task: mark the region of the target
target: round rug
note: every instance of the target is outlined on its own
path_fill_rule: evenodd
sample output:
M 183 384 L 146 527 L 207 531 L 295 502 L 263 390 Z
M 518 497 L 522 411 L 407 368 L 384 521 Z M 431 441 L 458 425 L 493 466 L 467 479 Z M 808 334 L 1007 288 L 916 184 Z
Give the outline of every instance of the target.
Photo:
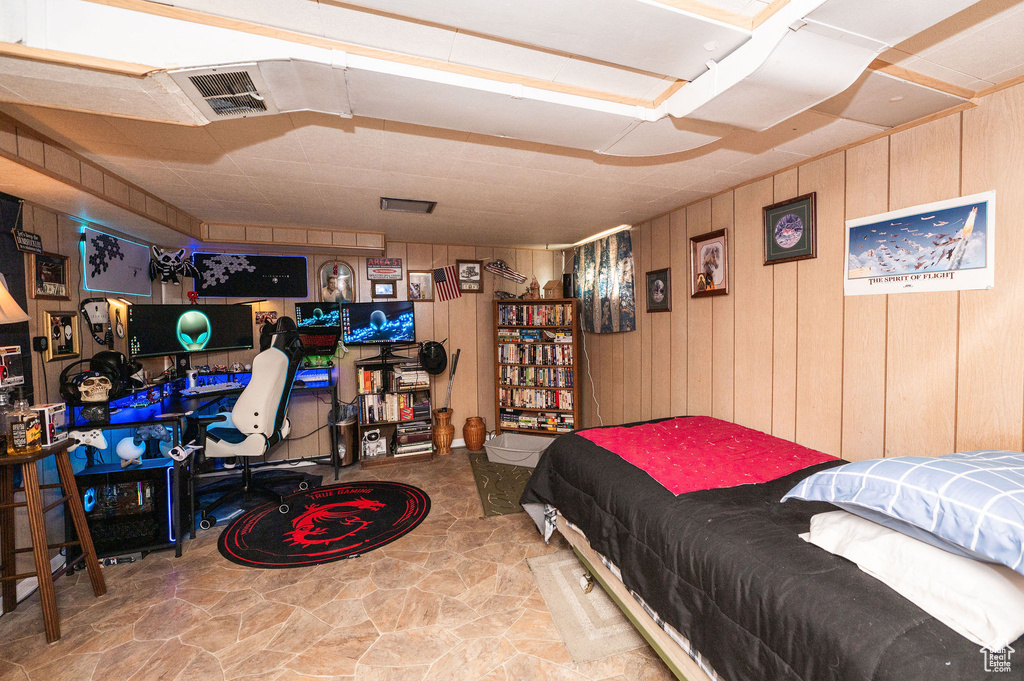
M 218 539 L 218 547 L 222 555 L 232 562 L 245 566 L 274 569 L 315 565 L 356 556 L 394 541 L 414 529 L 430 512 L 430 500 L 427 494 L 416 487 L 394 482 L 364 481 L 327 486 L 289 495 L 284 498 L 291 510 L 285 514 L 280 513 L 279 504 L 269 503 L 250 510 L 233 521 Z

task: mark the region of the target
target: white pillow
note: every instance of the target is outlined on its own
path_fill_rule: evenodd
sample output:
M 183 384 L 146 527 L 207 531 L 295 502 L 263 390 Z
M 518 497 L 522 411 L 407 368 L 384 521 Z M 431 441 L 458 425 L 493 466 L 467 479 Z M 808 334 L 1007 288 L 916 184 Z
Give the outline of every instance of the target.
M 1000 650 L 1024 634 L 1024 575 L 1003 565 L 987 563 L 956 555 L 845 511 L 835 511 L 812 517 L 809 535 L 800 535 L 811 543 L 853 562 L 863 571 L 881 581 L 931 615 L 968 639 L 993 651 Z

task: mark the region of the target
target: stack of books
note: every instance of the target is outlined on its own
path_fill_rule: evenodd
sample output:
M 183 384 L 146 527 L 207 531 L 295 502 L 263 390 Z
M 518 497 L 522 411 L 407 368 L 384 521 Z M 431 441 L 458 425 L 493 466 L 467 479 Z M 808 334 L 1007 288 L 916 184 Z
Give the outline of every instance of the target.
M 412 361 L 403 363 L 396 366 L 393 373 L 392 390 L 402 391 L 428 389 L 430 384 L 430 377 L 418 361 Z
M 538 430 L 561 433 L 572 432 L 574 425 L 573 414 L 557 413 L 523 413 L 502 409 L 500 413 L 500 427 L 523 430 Z
M 387 393 L 361 396 L 363 423 L 410 421 L 424 416 L 429 418 L 429 403 L 415 402 L 413 393 Z
M 394 456 L 397 457 L 428 453 L 432 451 L 432 431 L 429 419 L 421 419 L 399 424 L 396 429 L 394 447 Z

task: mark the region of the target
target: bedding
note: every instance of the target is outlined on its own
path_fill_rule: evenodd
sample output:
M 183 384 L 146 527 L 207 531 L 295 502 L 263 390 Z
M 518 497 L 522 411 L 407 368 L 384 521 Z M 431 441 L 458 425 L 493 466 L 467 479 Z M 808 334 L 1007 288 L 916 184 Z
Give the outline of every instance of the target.
M 933 543 L 948 549 L 947 543 L 1007 566 L 1024 574 L 1024 453 L 1007 451 L 978 451 L 937 457 L 898 457 L 857 462 L 805 478 L 782 499 L 826 501 L 901 531 L 908 525 L 923 531 L 916 537 L 927 541 L 925 532 L 937 538 Z
M 542 456 L 520 500 L 536 519 L 538 508 L 555 508 L 588 537 L 592 547 L 620 568 L 624 585 L 639 596 L 699 651 L 723 679 L 734 681 L 773 680 L 834 681 L 900 681 L 967 680 L 988 678 L 978 647 L 849 562 L 800 540 L 814 515 L 835 510 L 828 503 L 792 500 L 782 505 L 781 498 L 807 476 L 842 464 L 837 460 L 823 462 L 766 482 L 674 494 L 644 471 L 585 436 L 590 430 L 558 437 Z M 1018 639 L 1013 647 L 1023 651 L 1024 641 Z

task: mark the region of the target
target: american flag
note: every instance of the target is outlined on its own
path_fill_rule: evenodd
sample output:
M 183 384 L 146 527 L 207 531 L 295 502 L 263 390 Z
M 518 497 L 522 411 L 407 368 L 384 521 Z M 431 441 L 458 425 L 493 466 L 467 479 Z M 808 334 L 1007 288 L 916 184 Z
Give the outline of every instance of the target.
M 433 270 L 433 277 L 435 293 L 439 300 L 444 301 L 461 297 L 461 293 L 458 283 L 456 266 L 447 266 L 449 267 L 438 268 Z

